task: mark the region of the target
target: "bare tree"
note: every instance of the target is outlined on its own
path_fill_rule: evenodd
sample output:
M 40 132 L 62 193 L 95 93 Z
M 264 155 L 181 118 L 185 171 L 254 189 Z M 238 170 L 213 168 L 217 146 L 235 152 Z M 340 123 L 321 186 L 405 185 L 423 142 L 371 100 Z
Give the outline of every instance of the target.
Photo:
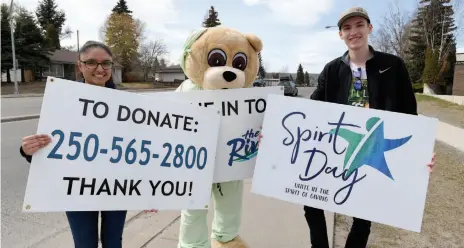
M 282 67 L 279 72 L 282 73 L 288 73 L 288 65 L 287 67 L 286 65 Z
M 71 27 L 66 27 L 59 36 L 60 40 L 71 38 L 71 36 L 73 33 L 73 31 L 69 28 Z
M 165 55 L 168 53 L 167 47 L 166 46 L 162 40 L 156 40 L 154 41 L 150 41 L 146 43 L 143 43 L 140 48 L 139 55 L 140 64 L 144 75 L 144 80 L 148 82 L 148 75 L 156 69 L 156 61 L 158 57 Z
M 400 9 L 399 5 L 398 0 L 396 0 L 392 3 L 389 3 L 389 10 L 385 16 L 383 17 L 383 21 L 379 28 L 374 32 L 372 41 L 377 50 L 385 52 L 394 54 L 402 58 L 404 58 L 409 44 L 408 39 L 410 32 L 411 22 L 412 18 L 404 10 Z

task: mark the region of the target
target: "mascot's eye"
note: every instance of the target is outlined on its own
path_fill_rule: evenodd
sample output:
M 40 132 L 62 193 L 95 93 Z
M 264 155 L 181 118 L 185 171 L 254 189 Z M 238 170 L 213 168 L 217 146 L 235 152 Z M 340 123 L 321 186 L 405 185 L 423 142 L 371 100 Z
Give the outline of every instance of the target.
M 219 49 L 213 49 L 208 55 L 208 63 L 211 67 L 224 66 L 226 65 L 227 57 L 224 51 L 223 51 Z
M 239 53 L 234 56 L 232 63 L 233 68 L 234 68 L 244 71 L 247 65 L 247 59 L 246 55 L 242 53 Z

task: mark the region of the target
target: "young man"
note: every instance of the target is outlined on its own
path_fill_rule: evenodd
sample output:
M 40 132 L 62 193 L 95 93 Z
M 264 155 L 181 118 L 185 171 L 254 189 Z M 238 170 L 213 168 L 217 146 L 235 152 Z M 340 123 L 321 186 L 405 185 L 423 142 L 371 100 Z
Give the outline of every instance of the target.
M 330 62 L 325 66 L 318 79 L 318 86 L 310 98 L 315 100 L 383 110 L 408 114 L 417 115 L 417 105 L 411 82 L 404 61 L 396 56 L 376 51 L 368 44 L 368 36 L 373 31 L 368 14 L 363 8 L 353 7 L 344 12 L 341 16 L 338 23 L 340 38 L 344 41 L 348 48 L 346 53 Z M 304 206 L 305 217 L 310 229 L 312 248 L 329 248 L 324 210 Z M 363 219 L 353 218 L 353 224 L 344 248 L 365 248 L 367 244 L 370 233 L 371 222 Z M 428 166 L 433 167 L 434 157 Z

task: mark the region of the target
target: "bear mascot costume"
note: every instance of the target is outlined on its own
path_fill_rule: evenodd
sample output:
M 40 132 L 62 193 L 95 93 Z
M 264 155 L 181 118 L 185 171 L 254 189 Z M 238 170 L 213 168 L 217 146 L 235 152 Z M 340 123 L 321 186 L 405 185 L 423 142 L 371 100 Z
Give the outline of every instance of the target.
M 262 40 L 253 34 L 243 34 L 235 30 L 221 26 L 195 30 L 186 40 L 180 62 L 181 67 L 188 78 L 175 91 L 180 92 L 188 92 L 198 90 L 210 90 L 240 88 L 246 88 L 251 86 L 257 75 L 259 67 L 258 53 L 262 51 Z M 215 183 L 212 188 L 212 193 L 214 204 L 214 219 L 212 225 L 211 242 L 208 233 L 207 216 L 208 210 L 182 210 L 181 217 L 178 248 L 244 248 L 248 247 L 238 234 L 241 222 L 243 187 L 243 180 L 218 183 Z

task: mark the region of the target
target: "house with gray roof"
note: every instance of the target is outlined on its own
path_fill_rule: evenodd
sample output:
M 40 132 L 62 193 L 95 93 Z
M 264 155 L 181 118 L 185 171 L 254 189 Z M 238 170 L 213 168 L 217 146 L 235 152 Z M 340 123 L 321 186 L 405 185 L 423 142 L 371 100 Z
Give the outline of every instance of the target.
M 454 73 L 453 86 L 452 94 L 455 95 L 460 96 L 464 96 L 464 53 L 456 53 L 456 60 Z
M 179 83 L 183 81 L 187 78 L 182 69 L 180 65 L 173 65 L 163 68 L 159 68 L 155 70 L 155 80 L 156 82 L 169 83 Z

